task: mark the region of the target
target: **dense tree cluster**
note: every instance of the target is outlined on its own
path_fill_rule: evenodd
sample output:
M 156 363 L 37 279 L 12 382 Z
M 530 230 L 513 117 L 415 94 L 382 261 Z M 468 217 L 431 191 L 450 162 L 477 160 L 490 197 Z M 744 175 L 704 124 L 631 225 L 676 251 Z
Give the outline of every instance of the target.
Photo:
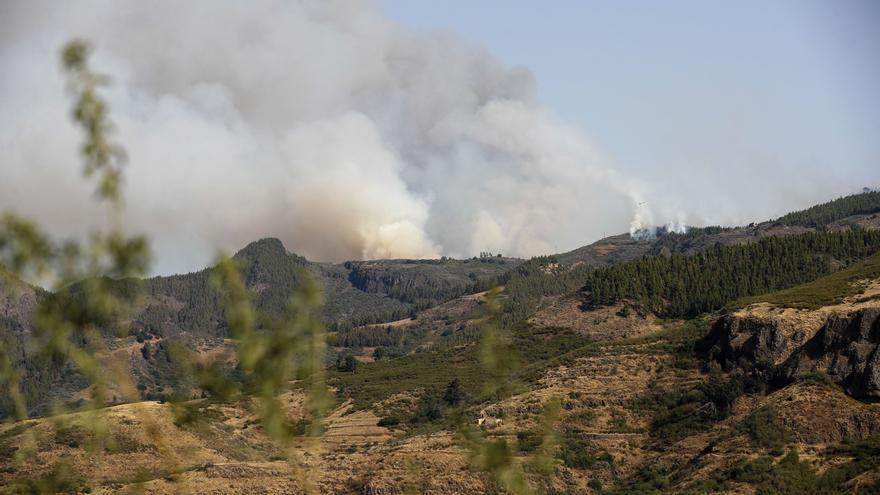
M 880 212 L 880 190 L 866 190 L 865 192 L 844 197 L 808 208 L 800 211 L 789 213 L 779 218 L 778 222 L 787 225 L 796 225 L 815 228 L 820 228 L 836 221 L 853 215 L 868 214 Z
M 448 328 L 442 332 L 440 341 L 436 345 L 438 348 L 445 349 L 472 344 L 479 341 L 482 335 L 482 327 L 478 325 L 462 325 L 457 328 Z
M 335 335 L 335 345 L 339 347 L 346 347 L 350 348 L 363 347 L 399 347 L 405 345 L 407 337 L 410 333 L 406 327 L 380 326 L 365 327 L 355 328 L 339 331 Z
M 729 302 L 741 297 L 769 292 L 808 282 L 833 272 L 843 264 L 864 258 L 880 250 L 880 232 L 854 230 L 840 233 L 817 232 L 793 236 L 766 238 L 752 244 L 733 246 L 719 246 L 704 252 L 689 256 L 678 254 L 648 257 L 593 271 L 587 277 L 583 289 L 587 305 L 608 305 L 624 300 L 632 301 L 659 315 L 673 317 L 685 317 L 719 309 Z
M 382 262 L 347 262 L 344 266 L 350 271 L 348 279 L 354 287 L 371 294 L 385 294 L 394 299 L 423 308 L 473 292 L 478 281 L 498 274 L 515 262 L 501 258 L 484 256 L 470 260 L 413 260 Z
M 336 367 L 337 371 L 344 372 L 351 372 L 353 373 L 357 371 L 358 363 L 357 359 L 351 355 L 339 355 L 336 362 Z
M 651 252 L 656 254 L 660 252 L 664 247 L 672 251 L 679 250 L 689 242 L 704 236 L 716 235 L 736 229 L 731 227 L 711 226 L 706 227 L 690 227 L 684 232 L 665 232 L 667 231 L 658 232 L 657 238 L 654 240 Z
M 537 256 L 498 276 L 481 280 L 474 289 L 478 291 L 486 290 L 494 285 L 504 286 L 504 309 L 501 319 L 504 325 L 516 323 L 529 316 L 539 305 L 545 297 L 574 292 L 583 285 L 588 275 L 594 268 L 587 264 L 580 264 L 570 267 L 560 267 L 556 256 Z

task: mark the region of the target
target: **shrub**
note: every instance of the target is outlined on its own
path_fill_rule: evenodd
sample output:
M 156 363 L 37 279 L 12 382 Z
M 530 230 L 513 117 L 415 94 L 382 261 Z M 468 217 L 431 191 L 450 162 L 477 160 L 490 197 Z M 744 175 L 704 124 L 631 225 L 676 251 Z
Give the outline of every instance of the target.
M 382 418 L 378 421 L 377 426 L 384 427 L 391 427 L 399 425 L 400 421 L 398 417 L 394 416 L 387 416 Z
M 454 407 L 457 406 L 463 402 L 465 398 L 465 394 L 462 388 L 461 382 L 457 377 L 448 384 L 443 396 L 443 401 L 447 404 Z
M 517 447 L 520 452 L 525 453 L 529 453 L 534 451 L 541 445 L 542 441 L 541 436 L 531 431 L 520 431 L 516 433 L 517 441 Z
M 828 374 L 824 372 L 820 371 L 812 371 L 814 372 L 807 373 L 799 377 L 798 381 L 803 383 L 819 385 L 831 386 L 835 385 L 834 379 Z
M 773 449 L 782 449 L 792 438 L 791 434 L 779 419 L 772 408 L 768 407 L 763 407 L 754 411 L 745 418 L 739 426 L 740 430 L 746 432 L 757 446 Z
M 563 431 L 561 444 L 558 455 L 566 466 L 575 469 L 589 469 L 598 462 L 606 462 L 609 464 L 613 464 L 613 458 L 608 452 L 604 452 L 595 453 L 595 448 L 584 439 L 580 430 L 570 428 Z
M 715 422 L 726 418 L 735 399 L 743 394 L 757 392 L 763 389 L 764 384 L 755 377 L 738 375 L 726 379 L 719 375 L 715 375 L 705 382 L 687 391 L 671 393 L 667 392 L 656 392 L 636 401 L 632 407 L 654 411 L 655 415 L 650 427 L 651 436 L 669 443 L 709 427 Z
M 792 450 L 775 465 L 771 457 L 764 457 L 740 463 L 733 467 L 729 472 L 730 479 L 757 485 L 756 495 L 787 495 L 819 493 L 836 493 L 836 491 L 829 491 L 819 490 L 818 483 L 819 479 L 809 464 L 800 460 L 797 451 Z
M 442 417 L 442 410 L 440 402 L 433 394 L 427 394 L 420 400 L 416 411 L 411 420 L 412 423 L 421 423 L 432 422 L 438 420 Z
M 350 355 L 340 356 L 337 360 L 336 367 L 338 371 L 343 372 L 356 372 L 358 365 L 358 361 L 354 356 Z

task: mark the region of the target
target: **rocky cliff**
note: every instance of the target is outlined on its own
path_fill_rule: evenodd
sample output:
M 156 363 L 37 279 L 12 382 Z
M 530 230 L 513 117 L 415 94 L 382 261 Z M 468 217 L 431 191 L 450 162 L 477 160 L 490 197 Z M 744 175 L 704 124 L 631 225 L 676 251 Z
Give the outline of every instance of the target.
M 876 280 L 871 288 L 858 297 L 839 304 L 811 310 L 776 307 L 763 302 L 723 316 L 717 320 L 710 333 L 699 345 L 702 350 L 709 358 L 719 362 L 726 370 L 765 371 L 774 383 L 783 384 L 812 373 L 823 373 L 842 386 L 847 393 L 857 398 L 869 400 L 880 400 L 880 300 L 875 293 L 877 284 Z

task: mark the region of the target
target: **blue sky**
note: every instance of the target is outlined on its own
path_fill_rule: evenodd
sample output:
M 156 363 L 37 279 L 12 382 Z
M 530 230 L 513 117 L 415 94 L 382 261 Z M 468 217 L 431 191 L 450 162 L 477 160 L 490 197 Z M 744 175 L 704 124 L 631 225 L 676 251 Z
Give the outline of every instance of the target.
M 774 188 L 791 176 L 801 193 L 775 203 L 761 202 L 761 210 L 744 208 L 720 217 L 718 221 L 748 220 L 751 215 L 776 215 L 789 208 L 855 190 L 863 185 L 880 186 L 880 95 L 880 1 L 682 1 L 660 2 L 610 1 L 443 1 L 383 0 L 381 6 L 388 17 L 420 30 L 450 30 L 483 47 L 508 64 L 529 67 L 537 78 L 539 99 L 566 120 L 583 128 L 626 172 L 640 174 L 650 181 L 695 179 L 695 188 L 715 177 L 744 188 L 749 179 L 765 175 Z M 740 173 L 730 174 L 728 169 L 742 167 Z

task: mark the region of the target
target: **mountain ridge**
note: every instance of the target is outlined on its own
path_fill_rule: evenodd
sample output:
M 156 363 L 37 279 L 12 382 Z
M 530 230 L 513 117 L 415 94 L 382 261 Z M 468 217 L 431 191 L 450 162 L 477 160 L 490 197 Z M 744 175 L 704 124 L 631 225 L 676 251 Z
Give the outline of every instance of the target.
M 559 493 L 775 493 L 769 487 L 825 486 L 821 494 L 880 488 L 880 457 L 870 454 L 880 446 L 880 405 L 870 401 L 877 392 L 877 286 L 876 255 L 859 261 L 873 250 L 878 212 L 842 216 L 850 211 L 834 201 L 807 216 L 828 219 L 819 227 L 767 222 L 741 227 L 706 227 L 639 240 L 622 233 L 566 253 L 523 260 L 489 257 L 460 260 L 382 260 L 316 263 L 290 252 L 274 237 L 252 241 L 233 255 L 257 311 L 280 316 L 304 272 L 318 280 L 324 288 L 329 331 L 325 374 L 335 402 L 315 442 L 321 454 L 307 457 L 308 468 L 324 492 L 361 494 L 405 492 L 412 476 L 404 466 L 419 465 L 419 486 L 429 493 L 475 493 L 498 488 L 472 464 L 456 435 L 461 422 L 475 425 L 492 445 L 504 445 L 512 466 L 530 466 L 541 446 L 545 422 L 551 421 L 555 445 L 547 471 L 523 470 L 526 480 Z M 180 483 L 237 494 L 261 490 L 291 492 L 301 488 L 261 426 L 244 382 L 240 399 L 228 401 L 201 388 L 176 368 L 172 347 L 183 344 L 197 364 L 216 358 L 217 372 L 234 382 L 238 376 L 236 343 L 230 339 L 210 267 L 194 273 L 143 279 L 143 302 L 119 325 L 124 333 L 106 332 L 101 364 L 122 363 L 144 401 L 120 405 L 115 384 L 108 384 L 110 400 L 95 412 L 111 424 L 119 451 L 109 450 L 96 460 L 86 454 L 87 430 L 88 383 L 68 362 L 53 369 L 17 350 L 28 397 L 41 407 L 34 418 L 0 428 L 0 484 L 45 474 L 53 459 L 69 459 L 71 471 L 107 493 L 134 486 L 150 493 L 173 493 Z M 797 269 L 799 258 L 821 264 L 762 287 L 758 294 L 698 315 L 676 312 L 657 318 L 669 295 L 658 291 L 655 309 L 626 293 L 585 305 L 584 283 L 593 273 L 608 276 L 592 287 L 615 293 L 633 266 L 664 267 L 665 276 L 642 279 L 672 280 L 711 258 L 723 273 L 753 274 L 769 260 L 746 254 L 761 250 Z M 481 365 L 487 287 L 502 284 L 500 326 L 506 337 L 505 357 L 517 362 L 504 392 L 486 393 L 496 378 Z M 148 408 L 162 432 L 193 453 L 172 472 L 154 462 L 160 447 L 146 434 L 140 410 Z M 278 399 L 293 428 L 307 422 L 306 393 L 294 383 Z M 39 302 L 38 290 L 11 279 L 25 299 L 0 292 L 4 313 L 18 318 Z M 718 291 L 716 295 L 756 294 L 749 278 L 712 277 L 711 282 L 692 276 L 686 290 L 709 294 L 713 285 L 748 283 L 743 290 Z M 12 462 L 32 428 L 39 438 L 40 460 L 22 467 Z M 74 411 L 63 418 L 40 418 L 55 399 Z M 197 423 L 180 420 L 180 406 L 196 411 Z M 813 334 L 793 326 L 806 320 L 817 322 Z M 4 343 L 25 332 L 0 331 Z M 118 291 L 135 281 L 117 280 Z

